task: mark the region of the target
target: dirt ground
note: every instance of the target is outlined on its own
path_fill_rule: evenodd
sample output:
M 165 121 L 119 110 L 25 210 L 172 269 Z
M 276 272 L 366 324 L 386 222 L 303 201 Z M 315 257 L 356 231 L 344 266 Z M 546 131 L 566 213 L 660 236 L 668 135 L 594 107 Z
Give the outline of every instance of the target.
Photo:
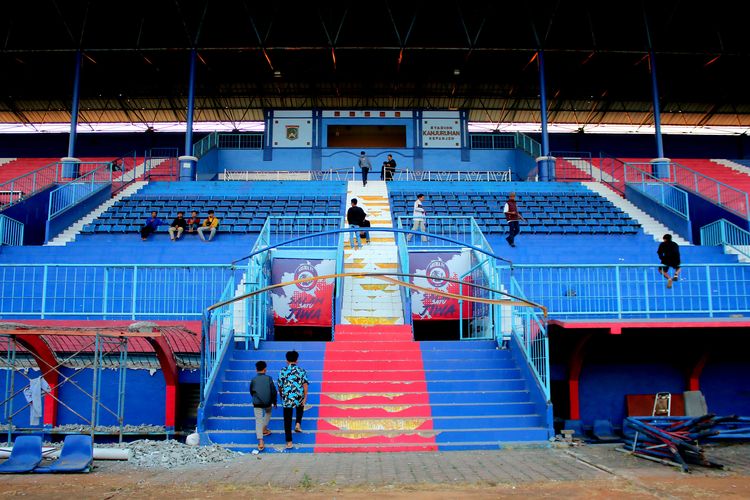
M 688 477 L 677 479 L 667 479 L 658 476 L 641 477 L 636 480 L 618 477 L 602 480 L 594 480 L 509 484 L 436 485 L 430 484 L 337 487 L 333 485 L 324 485 L 289 487 L 273 487 L 236 482 L 217 481 L 206 478 L 206 482 L 185 479 L 182 474 L 171 474 L 171 481 L 164 477 L 156 479 L 150 473 L 137 477 L 120 474 L 90 474 L 83 476 L 48 477 L 22 476 L 0 482 L 0 497 L 102 499 L 125 498 L 162 498 L 166 499 L 219 498 L 225 499 L 268 498 L 286 494 L 303 495 L 307 499 L 328 499 L 337 498 L 357 500 L 371 500 L 374 495 L 380 500 L 406 498 L 416 500 L 471 499 L 490 499 L 510 497 L 536 498 L 597 499 L 625 498 L 630 499 L 677 498 L 750 498 L 750 478 L 741 476 L 718 477 Z
M 358 499 L 362 500 L 408 498 L 412 500 L 523 498 L 649 499 L 656 498 L 750 498 L 750 446 L 731 447 L 718 450 L 712 454 L 729 466 L 722 471 L 699 468 L 690 474 L 615 452 L 614 446 L 550 450 L 505 450 L 490 452 L 457 452 L 433 454 L 381 454 L 367 458 L 337 455 L 280 455 L 260 458 L 246 455 L 233 461 L 200 466 L 194 465 L 171 469 L 146 469 L 134 467 L 125 462 L 99 462 L 93 473 L 67 476 L 39 475 L 0 476 L 0 497 L 97 499 L 142 498 L 176 499 L 209 498 L 269 498 L 280 495 L 303 495 L 307 499 Z M 415 480 L 404 480 L 402 475 L 394 479 L 385 469 L 388 464 L 400 472 L 409 467 L 417 468 L 429 476 L 414 475 Z M 464 472 L 460 479 L 450 476 L 449 467 L 455 465 Z M 523 479 L 513 476 L 516 467 L 527 471 Z

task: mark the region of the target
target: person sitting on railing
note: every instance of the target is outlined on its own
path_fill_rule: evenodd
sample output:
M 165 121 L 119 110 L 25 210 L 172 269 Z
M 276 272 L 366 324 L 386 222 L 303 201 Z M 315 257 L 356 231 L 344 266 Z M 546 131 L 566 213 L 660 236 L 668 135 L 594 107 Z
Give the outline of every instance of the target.
M 140 233 L 142 241 L 146 241 L 148 236 L 157 230 L 158 226 L 166 224 L 157 216 L 157 211 L 151 211 L 151 218 L 147 219 L 145 225 L 141 228 Z
M 662 264 L 659 270 L 662 275 L 667 279 L 667 288 L 672 288 L 673 282 L 679 280 L 681 261 L 679 247 L 672 239 L 671 234 L 665 234 L 663 237 L 663 241 L 656 250 Z M 670 267 L 675 270 L 673 278 L 668 275 Z
M 426 226 L 425 211 L 422 204 L 425 196 L 424 194 L 418 194 L 414 203 L 413 214 L 413 222 L 412 231 L 420 231 L 424 233 L 427 233 Z M 412 240 L 413 234 L 409 233 L 406 238 L 407 242 Z M 426 236 L 422 234 L 421 240 L 426 243 L 428 240 Z
M 354 197 L 351 201 L 351 206 L 347 212 L 347 221 L 351 229 L 353 229 L 352 234 L 350 237 L 350 247 L 355 250 L 363 247 L 357 229 L 362 226 L 363 221 L 366 219 L 366 214 L 362 208 L 357 205 L 358 201 Z
M 187 232 L 190 233 L 196 232 L 200 226 L 201 222 L 197 211 L 192 211 L 191 216 L 187 221 Z
M 170 237 L 170 241 L 175 241 L 180 238 L 187 225 L 184 216 L 184 212 L 178 212 L 176 217 L 173 221 L 168 230 Z
M 208 216 L 203 222 L 202 226 L 197 230 L 198 234 L 202 241 L 207 242 L 211 241 L 215 235 L 219 224 L 219 219 L 214 216 L 214 211 L 209 209 Z M 210 233 L 207 241 L 204 235 L 204 231 L 210 228 Z

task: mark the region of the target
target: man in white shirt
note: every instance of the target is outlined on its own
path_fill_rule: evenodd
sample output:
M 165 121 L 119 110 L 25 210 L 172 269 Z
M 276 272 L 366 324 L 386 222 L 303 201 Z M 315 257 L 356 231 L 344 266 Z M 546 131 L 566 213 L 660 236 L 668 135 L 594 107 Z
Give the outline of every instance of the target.
M 413 214 L 413 222 L 412 231 L 416 231 L 427 232 L 426 227 L 425 211 L 422 204 L 424 198 L 424 194 L 418 194 L 414 203 Z M 422 234 L 421 240 L 426 243 L 428 240 L 426 236 Z M 407 235 L 406 241 L 410 241 L 413 235 L 411 233 Z

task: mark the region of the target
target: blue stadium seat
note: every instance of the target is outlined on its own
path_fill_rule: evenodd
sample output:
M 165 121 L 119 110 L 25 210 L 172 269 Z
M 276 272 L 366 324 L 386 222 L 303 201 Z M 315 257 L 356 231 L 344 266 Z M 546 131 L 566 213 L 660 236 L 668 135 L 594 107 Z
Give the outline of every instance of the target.
M 42 460 L 42 440 L 41 436 L 18 436 L 15 441 L 10 456 L 4 463 L 0 464 L 0 474 L 19 473 L 30 472 L 40 464 Z

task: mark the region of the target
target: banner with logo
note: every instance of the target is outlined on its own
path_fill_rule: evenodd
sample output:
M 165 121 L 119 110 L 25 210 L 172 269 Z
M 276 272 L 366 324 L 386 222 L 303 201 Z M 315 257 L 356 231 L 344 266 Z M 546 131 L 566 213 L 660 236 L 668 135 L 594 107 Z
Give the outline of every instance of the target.
M 463 287 L 459 291 L 459 283 L 447 281 L 446 277 L 457 280 L 471 269 L 471 252 L 467 250 L 460 252 L 414 252 L 409 254 L 410 273 L 429 276 L 425 278 L 411 277 L 411 282 L 416 285 L 428 289 L 455 294 L 470 295 L 472 291 L 470 287 Z M 412 290 L 412 316 L 414 321 L 433 320 L 460 320 L 458 299 L 454 299 L 427 292 Z M 463 319 L 469 319 L 472 309 L 472 302 L 463 302 Z M 469 283 L 471 276 L 467 276 L 463 281 Z
M 272 124 L 272 144 L 274 148 L 310 148 L 312 145 L 312 118 L 275 118 Z
M 304 281 L 274 289 L 270 292 L 273 306 L 274 324 L 278 326 L 316 326 L 327 327 L 332 326 L 332 310 L 334 286 L 334 279 Z M 277 258 L 273 260 L 271 275 L 273 284 L 277 284 L 335 273 L 335 260 Z

